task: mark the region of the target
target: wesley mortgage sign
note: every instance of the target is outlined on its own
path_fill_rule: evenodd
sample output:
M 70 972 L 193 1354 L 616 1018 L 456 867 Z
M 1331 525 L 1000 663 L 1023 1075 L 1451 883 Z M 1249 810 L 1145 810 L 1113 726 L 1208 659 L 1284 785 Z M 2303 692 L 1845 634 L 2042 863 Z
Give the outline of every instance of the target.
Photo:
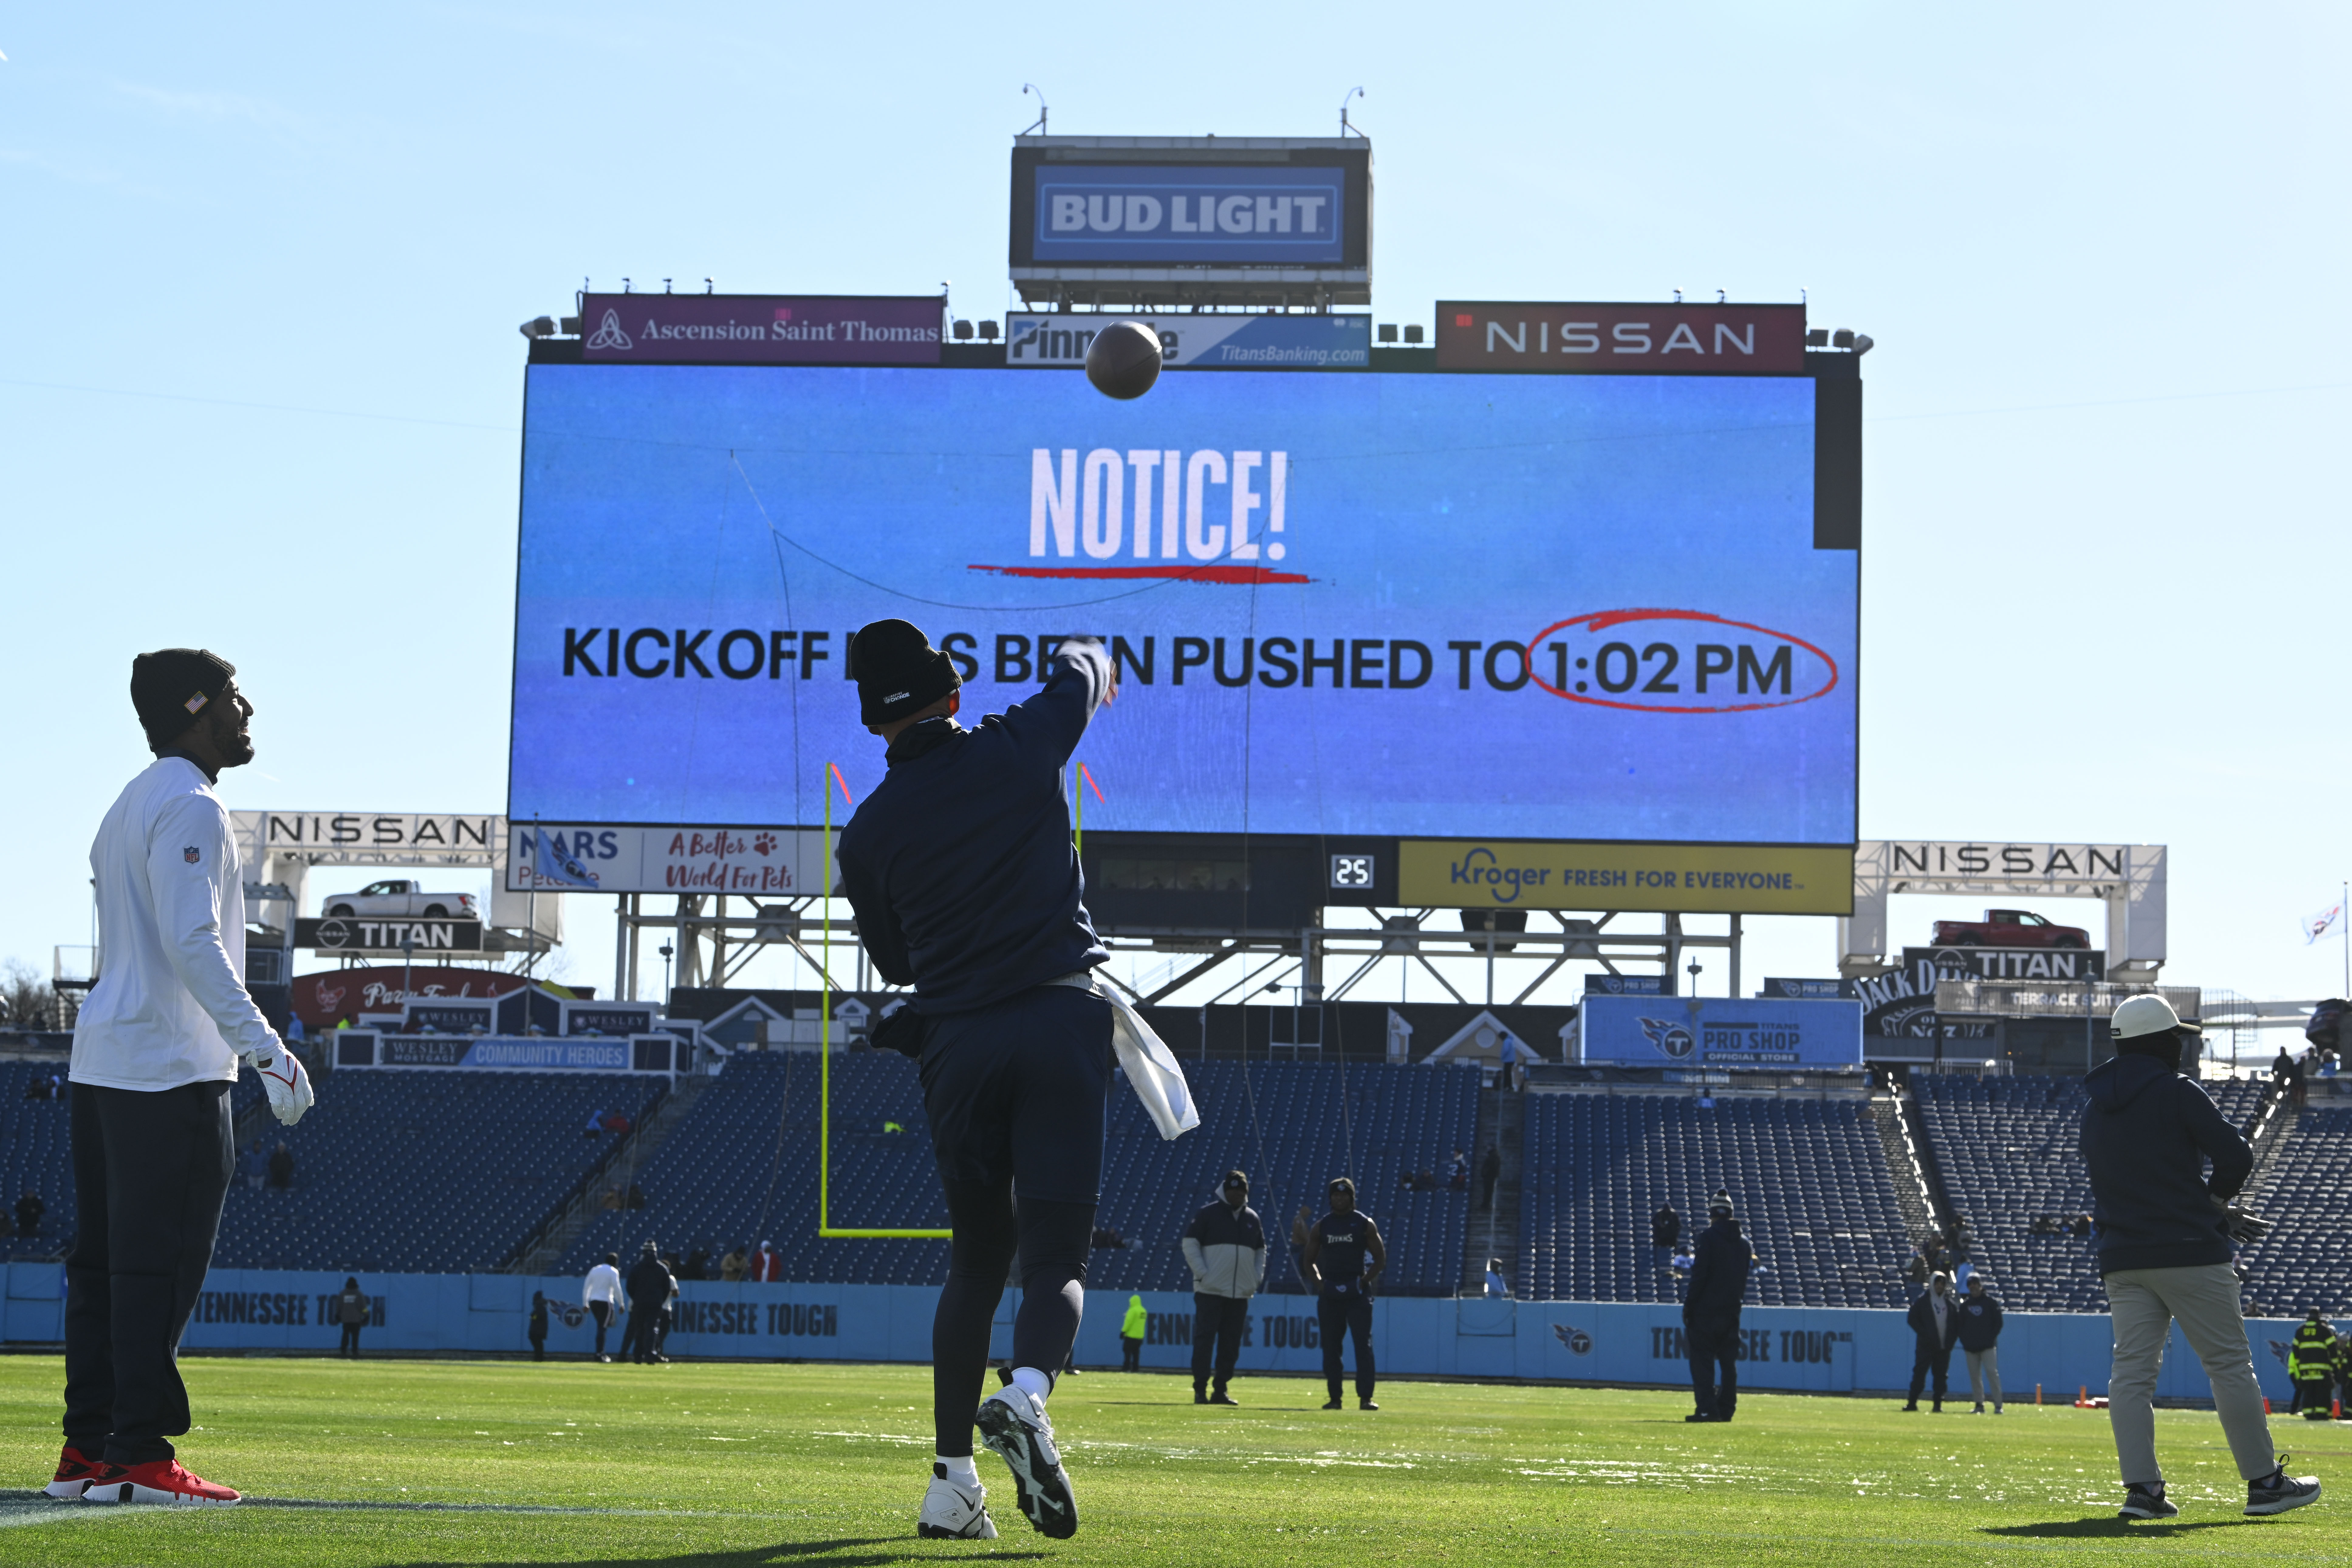
M 1785 1000 L 1760 998 L 1691 998 L 1587 995 L 1578 1014 L 1582 1062 L 1654 1068 L 1678 1065 L 1760 1068 L 1858 1068 L 1863 1064 L 1862 1003 L 1852 1000 Z
M 1438 840 L 1405 840 L 1399 847 L 1399 901 L 1414 906 L 1744 913 L 1844 914 L 1851 909 L 1853 851 L 1846 847 L 1781 847 Z
M 1097 333 L 1117 321 L 1134 321 L 1143 323 L 1160 337 L 1166 369 L 1362 370 L 1370 363 L 1370 317 L 1338 314 L 1190 314 L 1082 315 L 1065 313 L 1013 314 L 1006 321 L 1006 363 L 1014 368 L 1081 368 Z

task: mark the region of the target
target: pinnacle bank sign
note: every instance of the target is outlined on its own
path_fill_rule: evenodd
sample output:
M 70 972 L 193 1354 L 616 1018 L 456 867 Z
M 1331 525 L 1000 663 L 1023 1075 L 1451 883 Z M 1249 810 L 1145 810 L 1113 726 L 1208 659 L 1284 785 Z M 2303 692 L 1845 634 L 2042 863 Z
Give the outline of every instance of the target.
M 1435 365 L 1439 370 L 1547 374 L 1748 376 L 1798 376 L 1807 374 L 1804 357 L 1805 310 L 1802 305 L 1465 302 L 1440 300 L 1436 307 Z
M 944 307 L 940 297 L 748 296 L 591 293 L 583 305 L 583 360 L 591 363 L 847 364 L 935 366 L 940 363 Z

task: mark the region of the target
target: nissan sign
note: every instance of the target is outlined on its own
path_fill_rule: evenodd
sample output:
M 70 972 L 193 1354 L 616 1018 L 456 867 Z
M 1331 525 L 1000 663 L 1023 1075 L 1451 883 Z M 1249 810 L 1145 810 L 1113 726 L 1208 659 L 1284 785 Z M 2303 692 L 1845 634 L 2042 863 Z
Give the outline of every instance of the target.
M 1439 301 L 1436 307 L 1435 364 L 1441 370 L 1521 373 L 1768 376 L 1805 375 L 1803 305 L 1714 305 L 1601 303 L 1529 303 Z

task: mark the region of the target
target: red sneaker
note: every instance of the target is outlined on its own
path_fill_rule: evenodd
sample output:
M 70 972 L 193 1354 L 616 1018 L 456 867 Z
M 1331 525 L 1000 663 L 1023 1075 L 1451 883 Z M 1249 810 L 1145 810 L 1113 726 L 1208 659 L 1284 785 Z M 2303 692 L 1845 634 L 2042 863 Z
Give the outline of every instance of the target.
M 102 1461 L 86 1455 L 72 1444 L 63 1446 L 53 1480 L 44 1489 L 45 1495 L 55 1500 L 68 1500 L 81 1499 L 87 1485 L 102 1468 Z
M 160 1504 L 187 1506 L 233 1506 L 241 1500 L 239 1492 L 202 1479 L 171 1458 L 126 1467 L 105 1464 L 89 1482 L 82 1495 L 86 1502 Z

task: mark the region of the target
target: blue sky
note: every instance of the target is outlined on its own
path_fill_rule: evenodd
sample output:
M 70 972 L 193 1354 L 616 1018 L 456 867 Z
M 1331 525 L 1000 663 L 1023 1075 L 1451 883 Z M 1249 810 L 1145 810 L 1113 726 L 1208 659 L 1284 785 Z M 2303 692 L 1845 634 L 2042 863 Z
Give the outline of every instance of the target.
M 0 186 L 6 328 L 0 350 L 0 650 L 27 681 L 0 792 L 17 837 L 0 887 L 0 952 L 47 965 L 51 943 L 88 940 L 85 847 L 104 805 L 143 758 L 123 690 L 134 650 L 192 642 L 227 653 L 257 702 L 262 760 L 225 785 L 233 805 L 493 810 L 502 799 L 523 319 L 565 309 L 579 286 L 911 293 L 950 280 L 959 315 L 1002 315 L 1008 149 L 1045 91 L 1057 132 L 1325 134 L 1347 89 L 1377 153 L 1376 316 L 1424 323 L 1436 299 L 1810 298 L 1814 323 L 1870 332 L 1860 787 L 1864 835 L 2161 841 L 2172 846 L 2172 979 L 2282 996 L 2335 991 L 2341 955 L 2295 934 L 2352 868 L 2334 802 L 2348 760 L 2337 717 L 2347 552 L 2339 477 L 2347 333 L 2331 290 L 2344 260 L 2345 13 L 2317 6 L 1674 7 L 1202 7 L 1115 33 L 1103 9 L 1043 5 L 1012 16 L 951 7 L 443 9 L 0 7 Z M 1749 973 L 1826 972 L 1828 922 L 1759 922 Z M 611 977 L 588 921 L 574 918 L 581 978 Z M 1939 911 L 1897 906 L 1898 933 Z

